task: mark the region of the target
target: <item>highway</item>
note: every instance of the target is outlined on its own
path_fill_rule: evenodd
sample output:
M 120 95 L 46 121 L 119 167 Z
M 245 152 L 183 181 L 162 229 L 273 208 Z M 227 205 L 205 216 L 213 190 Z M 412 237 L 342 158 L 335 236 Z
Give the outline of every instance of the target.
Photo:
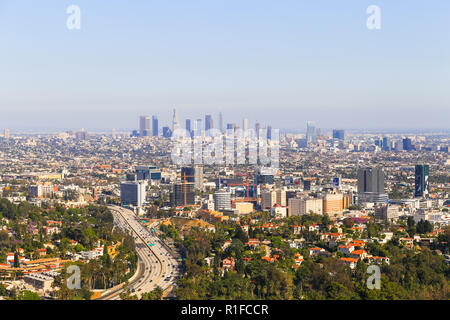
M 174 285 L 176 279 L 180 274 L 179 267 L 179 263 L 157 237 L 140 224 L 135 215 L 131 210 L 122 207 L 114 206 L 108 206 L 114 217 L 114 222 L 120 229 L 128 231 L 135 239 L 136 249 L 140 264 L 137 276 L 133 281 L 130 281 L 129 286 L 131 293 L 136 295 L 141 299 L 142 293 L 149 292 L 158 286 L 165 290 Z M 119 300 L 122 289 L 116 289 L 99 298 L 101 300 Z M 152 228 L 158 223 L 156 222 L 149 226 Z

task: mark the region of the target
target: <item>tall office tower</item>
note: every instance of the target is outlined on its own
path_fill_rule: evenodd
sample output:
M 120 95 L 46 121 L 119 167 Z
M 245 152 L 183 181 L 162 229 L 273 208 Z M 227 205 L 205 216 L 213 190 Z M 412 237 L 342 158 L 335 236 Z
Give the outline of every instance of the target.
M 180 128 L 180 125 L 179 124 L 177 110 L 175 109 L 173 109 L 173 118 L 172 127 L 172 131 L 176 131 L 175 130 Z
M 206 131 L 213 128 L 213 120 L 211 115 L 206 115 L 205 118 L 205 131 Z
M 197 166 L 194 166 L 194 185 L 195 189 L 199 190 L 203 190 L 203 166 L 199 165 L 195 165 Z
M 190 134 L 191 132 L 191 121 L 190 119 L 186 119 L 185 124 L 185 128 Z
M 267 139 L 270 140 L 272 139 L 272 126 L 268 126 L 267 129 Z
M 258 122 L 257 121 L 255 125 L 256 135 L 259 140 L 260 128 L 261 130 L 261 124 Z
M 306 209 L 310 209 L 306 204 L 307 198 L 297 198 L 293 197 L 295 198 L 290 198 L 288 201 L 288 213 L 289 217 L 302 215 L 307 214 L 309 214 L 309 210 Z M 315 200 L 319 200 L 320 204 L 322 204 L 322 199 L 313 199 Z M 320 210 L 322 214 L 322 205 L 320 209 Z
M 193 167 L 182 167 L 181 169 L 181 173 L 180 178 L 181 176 L 181 182 L 183 182 L 185 181 L 190 183 L 194 183 L 195 181 L 195 168 Z
M 9 139 L 10 137 L 10 130 L 8 129 L 4 129 L 4 137 L 5 139 Z
M 322 201 L 323 199 L 322 209 L 324 214 L 341 213 L 343 212 L 343 194 L 338 193 L 336 194 L 328 194 L 328 193 L 324 195 Z
M 193 132 L 194 130 L 194 135 L 200 135 L 198 136 L 202 135 L 202 130 L 203 132 L 202 125 L 202 119 L 197 119 L 194 124 L 195 124 L 194 128 Z
M 137 130 L 133 130 L 130 136 L 133 137 L 138 137 L 139 135 L 139 134 Z
M 170 200 L 171 206 L 176 207 L 174 206 L 194 205 L 195 203 L 195 197 L 194 184 L 192 183 L 187 183 L 181 182 L 179 183 L 175 183 L 172 188 L 172 192 L 170 194 Z
M 275 191 L 264 191 L 262 192 L 261 193 L 261 209 L 264 210 L 272 208 L 276 203 L 277 199 L 277 195 Z
M 358 195 L 359 203 L 373 202 L 374 203 L 386 203 L 388 199 L 387 195 L 384 192 L 384 186 L 385 182 L 384 172 L 382 168 L 372 167 L 362 168 L 358 169 L 357 179 L 358 181 Z
M 150 128 L 150 117 L 145 115 L 141 115 L 143 116 L 140 116 L 139 125 L 139 133 L 140 137 L 143 137 L 147 135 Z
M 230 130 L 234 129 L 234 124 L 228 123 L 226 128 L 228 129 L 226 130 Z
M 284 190 L 277 190 L 276 193 L 276 203 L 280 205 L 281 206 L 286 206 L 286 191 Z
M 309 121 L 307 123 L 306 137 L 307 143 L 310 142 L 315 142 L 317 137 L 316 135 L 316 131 L 315 122 Z
M 383 144 L 383 141 L 382 140 L 377 138 L 374 142 L 376 146 L 380 147 L 381 148 Z
M 294 198 L 296 197 L 297 191 L 289 190 L 287 191 L 286 192 L 286 203 L 290 202 L 289 201 L 289 199 Z
M 303 189 L 307 191 L 310 191 L 311 190 L 311 186 L 312 182 L 311 180 L 306 180 L 302 181 L 304 182 L 304 187 Z
M 403 149 L 403 144 L 401 140 L 397 140 L 395 143 L 395 151 L 402 151 Z
M 262 167 L 255 170 L 255 184 L 274 184 L 274 173 L 270 168 Z
M 194 188 L 200 190 L 204 189 L 203 188 L 203 167 L 199 165 L 195 165 L 197 166 L 189 167 L 182 167 L 181 170 L 181 181 L 184 182 L 185 180 L 190 183 L 194 183 Z
M 230 210 L 231 208 L 231 194 L 229 191 L 223 190 L 219 190 L 214 193 L 214 200 L 215 210 Z
M 383 137 L 382 144 L 382 150 L 386 151 L 390 151 L 392 147 L 391 145 L 391 141 L 389 137 Z
M 341 129 L 333 129 L 333 139 L 344 140 L 345 140 L 345 131 Z
M 413 149 L 412 143 L 410 138 L 404 138 L 403 141 L 403 150 L 408 151 L 414 150 Z
M 243 130 L 244 132 L 248 131 L 248 120 L 249 119 L 245 118 L 243 120 Z
M 111 136 L 114 140 L 116 137 L 116 129 L 114 128 L 113 127 Z
M 84 130 L 84 128 L 80 131 L 75 133 L 75 138 L 78 140 L 87 140 L 89 138 L 89 134 L 88 132 Z
M 414 196 L 416 197 L 427 198 L 429 194 L 429 187 L 428 183 L 429 171 L 429 165 L 416 165 L 415 168 L 415 189 Z
M 136 181 L 128 181 L 124 182 L 121 182 L 120 187 L 121 201 L 122 205 L 132 205 L 137 207 L 141 207 L 144 203 L 146 198 L 145 183 Z
M 219 128 L 220 132 L 224 132 L 223 121 L 223 119 L 222 112 L 219 112 Z
M 169 127 L 165 126 L 167 127 L 163 127 L 162 130 L 163 137 L 168 138 L 170 138 L 172 134 L 172 132 Z
M 151 181 L 160 181 L 161 179 L 161 170 L 159 169 L 155 166 L 151 166 L 145 165 L 146 166 L 139 165 L 141 166 L 136 166 L 135 171 L 135 181 L 140 181 L 144 180 Z
M 158 136 L 159 134 L 158 118 L 156 116 L 152 116 L 152 135 L 154 136 Z

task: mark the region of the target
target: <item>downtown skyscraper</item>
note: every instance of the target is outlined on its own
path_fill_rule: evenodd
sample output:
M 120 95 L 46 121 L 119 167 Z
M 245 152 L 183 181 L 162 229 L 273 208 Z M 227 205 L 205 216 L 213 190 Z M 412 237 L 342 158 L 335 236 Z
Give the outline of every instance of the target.
M 191 130 L 191 121 L 190 119 L 186 119 L 185 124 L 185 128 L 190 134 Z
M 150 128 L 150 117 L 146 115 L 142 115 L 141 117 L 140 115 L 139 126 L 139 136 L 142 137 L 147 136 L 149 132 Z
M 317 139 L 316 125 L 315 122 L 311 121 L 309 121 L 307 122 L 306 139 L 307 143 L 310 142 L 315 142 Z
M 158 136 L 159 134 L 158 118 L 156 116 L 152 116 L 152 132 L 153 136 Z
M 180 126 L 178 118 L 177 110 L 175 109 L 173 109 L 173 113 L 172 126 L 172 131 L 174 132 L 175 130 L 180 128 Z
M 415 168 L 415 187 L 414 196 L 417 198 L 427 198 L 429 194 L 428 178 L 429 176 L 429 165 L 416 165 Z
M 224 132 L 223 121 L 223 119 L 222 112 L 219 112 L 219 128 L 220 132 Z
M 387 202 L 388 198 L 387 194 L 384 193 L 385 181 L 385 176 L 383 168 L 373 167 L 367 167 L 358 169 L 357 177 L 358 199 L 359 203 L 383 203 Z
M 205 131 L 209 131 L 208 130 L 213 128 L 213 120 L 211 115 L 206 115 L 205 118 Z

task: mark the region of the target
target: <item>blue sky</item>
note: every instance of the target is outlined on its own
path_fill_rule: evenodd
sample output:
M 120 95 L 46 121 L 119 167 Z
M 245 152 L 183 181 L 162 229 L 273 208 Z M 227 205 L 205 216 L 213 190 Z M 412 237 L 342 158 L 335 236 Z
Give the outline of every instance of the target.
M 0 128 L 136 128 L 139 114 L 158 115 L 162 124 L 170 122 L 173 107 L 177 107 L 181 122 L 186 118 L 202 118 L 206 112 L 214 115 L 216 122 L 218 112 L 222 111 L 225 122 L 240 122 L 243 117 L 279 128 L 304 128 L 308 120 L 315 120 L 319 128 L 447 128 L 450 114 L 450 0 L 397 0 L 393 1 L 363 0 L 281 0 L 173 0 L 159 1 L 41 0 L 0 0 L 0 111 Z M 73 3 L 81 8 L 81 30 L 68 30 L 66 9 Z M 368 30 L 366 8 L 373 4 L 381 7 L 381 30 Z

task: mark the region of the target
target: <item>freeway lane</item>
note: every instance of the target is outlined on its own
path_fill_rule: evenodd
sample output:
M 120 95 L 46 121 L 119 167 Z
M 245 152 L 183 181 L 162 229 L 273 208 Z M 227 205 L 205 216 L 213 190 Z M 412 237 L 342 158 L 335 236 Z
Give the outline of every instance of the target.
M 128 209 L 116 206 L 108 206 L 114 217 L 114 223 L 120 228 L 124 230 L 128 230 L 135 240 L 137 253 L 142 267 L 139 271 L 143 274 L 139 274 L 134 281 L 130 282 L 130 287 L 132 294 L 136 294 L 140 298 L 144 292 L 150 292 L 158 286 L 165 290 L 174 285 L 175 279 L 179 274 L 178 261 L 173 257 L 168 249 L 162 244 L 158 238 L 141 225 L 132 211 Z M 99 299 L 116 300 L 120 299 L 119 295 L 123 291 L 120 289 L 106 295 Z M 158 223 L 156 222 L 149 226 L 152 228 Z M 152 246 L 148 245 L 151 243 L 155 244 Z

